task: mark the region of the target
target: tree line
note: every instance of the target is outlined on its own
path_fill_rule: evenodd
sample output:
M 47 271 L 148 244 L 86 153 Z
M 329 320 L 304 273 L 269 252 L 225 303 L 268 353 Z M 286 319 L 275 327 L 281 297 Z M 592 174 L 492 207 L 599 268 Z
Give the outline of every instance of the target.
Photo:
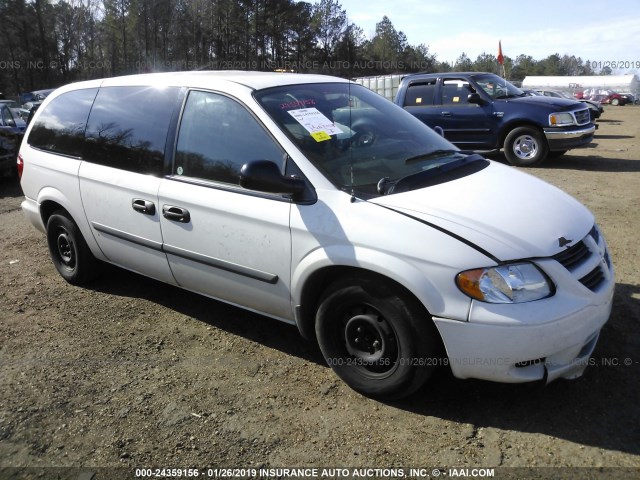
M 411 45 L 403 32 L 397 30 L 386 15 L 378 22 L 371 38 L 366 37 L 362 28 L 348 20 L 347 13 L 337 0 L 320 0 L 315 3 L 290 0 L 0 0 L 0 92 L 10 95 L 37 89 L 51 88 L 79 80 L 146 72 L 207 69 L 282 70 L 352 77 L 423 71 L 498 71 L 495 54 L 485 53 L 472 60 L 463 52 L 454 64 L 437 61 L 437 52 L 431 52 L 426 44 Z M 557 54 L 540 61 L 522 54 L 515 58 L 505 57 L 505 72 L 510 80 L 520 80 L 529 75 L 584 75 L 595 74 L 589 62 L 577 57 Z

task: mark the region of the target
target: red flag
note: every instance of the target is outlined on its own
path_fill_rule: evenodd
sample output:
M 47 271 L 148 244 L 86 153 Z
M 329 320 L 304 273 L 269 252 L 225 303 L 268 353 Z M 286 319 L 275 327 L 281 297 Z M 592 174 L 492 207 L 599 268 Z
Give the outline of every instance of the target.
M 504 63 L 504 57 L 502 51 L 501 45 L 501 41 L 499 41 L 499 46 L 498 51 L 497 60 L 500 65 L 503 65 Z

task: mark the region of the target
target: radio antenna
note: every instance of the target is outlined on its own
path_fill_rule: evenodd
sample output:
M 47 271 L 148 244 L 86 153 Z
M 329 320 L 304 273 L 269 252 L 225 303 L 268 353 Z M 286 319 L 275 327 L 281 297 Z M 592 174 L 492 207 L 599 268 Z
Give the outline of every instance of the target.
M 349 158 L 350 172 L 351 194 L 351 203 L 354 203 L 356 200 L 355 194 L 354 179 L 353 151 L 352 136 L 351 137 L 352 127 L 352 107 L 353 109 L 351 94 L 351 81 L 349 78 L 348 89 L 348 95 L 349 117 L 349 126 L 348 124 L 349 132 Z

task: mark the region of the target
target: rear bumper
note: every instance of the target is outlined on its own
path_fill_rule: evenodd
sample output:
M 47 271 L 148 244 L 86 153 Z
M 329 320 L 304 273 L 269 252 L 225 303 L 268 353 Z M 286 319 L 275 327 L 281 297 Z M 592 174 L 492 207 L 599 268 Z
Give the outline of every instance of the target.
M 550 151 L 554 151 L 567 150 L 587 145 L 591 142 L 596 129 L 595 125 L 591 124 L 588 126 L 573 130 L 564 130 L 548 128 L 543 130 L 548 143 Z
M 25 198 L 25 200 L 21 203 L 21 207 L 24 214 L 28 221 L 39 230 L 44 233 L 46 233 L 46 229 L 44 225 L 41 217 L 38 203 L 34 200 L 29 198 Z

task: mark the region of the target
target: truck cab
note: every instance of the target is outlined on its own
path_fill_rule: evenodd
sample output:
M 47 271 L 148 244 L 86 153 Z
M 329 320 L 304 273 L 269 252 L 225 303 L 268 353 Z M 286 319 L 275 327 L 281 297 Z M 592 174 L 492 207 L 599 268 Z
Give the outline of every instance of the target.
M 472 72 L 453 72 L 432 74 L 414 74 L 403 78 L 394 102 L 432 128 L 441 127 L 446 139 L 465 150 L 489 151 L 503 149 L 507 159 L 511 164 L 519 166 L 537 166 L 549 156 L 558 156 L 573 148 L 584 146 L 591 142 L 595 129 L 586 106 L 576 101 L 559 98 L 528 96 L 521 90 L 495 74 Z

